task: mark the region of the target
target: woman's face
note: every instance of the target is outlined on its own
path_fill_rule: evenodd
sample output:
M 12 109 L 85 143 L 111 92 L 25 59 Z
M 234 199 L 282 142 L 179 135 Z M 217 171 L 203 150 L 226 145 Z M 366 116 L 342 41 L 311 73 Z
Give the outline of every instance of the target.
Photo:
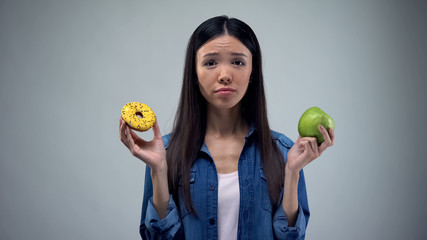
M 201 93 L 211 107 L 222 109 L 230 109 L 237 106 L 238 108 L 240 102 L 247 90 L 252 70 L 252 54 L 237 38 L 227 35 L 223 35 L 207 42 L 197 51 L 196 58 L 196 70 Z

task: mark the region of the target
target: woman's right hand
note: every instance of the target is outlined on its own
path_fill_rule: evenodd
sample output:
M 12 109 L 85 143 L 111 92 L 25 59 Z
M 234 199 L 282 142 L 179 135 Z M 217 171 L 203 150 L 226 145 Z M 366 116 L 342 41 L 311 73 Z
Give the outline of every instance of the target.
M 167 169 L 166 156 L 166 151 L 163 142 L 162 135 L 161 135 L 157 121 L 155 123 L 153 127 L 154 138 L 150 141 L 146 141 L 139 137 L 125 122 L 121 116 L 119 129 L 120 139 L 123 143 L 130 151 L 132 155 L 138 158 L 148 165 L 153 171 L 162 171 Z

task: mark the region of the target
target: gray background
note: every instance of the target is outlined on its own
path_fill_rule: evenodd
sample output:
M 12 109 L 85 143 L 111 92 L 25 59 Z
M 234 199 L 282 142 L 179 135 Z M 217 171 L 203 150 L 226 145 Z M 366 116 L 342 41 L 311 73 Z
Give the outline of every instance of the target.
M 419 1 L 159 1 L 155 4 L 147 1 L 2 1 L 0 8 L 0 239 L 137 239 L 145 165 L 131 156 L 118 138 L 118 122 L 122 106 L 129 101 L 141 101 L 152 107 L 157 114 L 162 133 L 170 132 L 179 96 L 186 43 L 193 30 L 203 21 L 213 16 L 225 14 L 242 19 L 252 27 L 259 38 L 263 53 L 269 115 L 272 128 L 296 139 L 298 117 L 310 106 L 319 106 L 333 117 L 336 123 L 336 145 L 305 169 L 311 216 L 306 239 L 419 239 L 427 234 L 426 156 L 427 88 L 427 3 Z M 152 137 L 152 132 L 140 135 L 148 139 Z

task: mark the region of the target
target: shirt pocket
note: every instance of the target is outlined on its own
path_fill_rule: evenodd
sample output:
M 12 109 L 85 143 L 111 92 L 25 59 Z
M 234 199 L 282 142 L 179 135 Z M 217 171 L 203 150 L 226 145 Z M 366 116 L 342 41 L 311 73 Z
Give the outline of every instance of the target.
M 261 202 L 262 207 L 265 211 L 272 212 L 272 206 L 269 195 L 267 180 L 263 170 L 263 168 L 259 168 L 260 184 L 260 191 L 259 191 Z

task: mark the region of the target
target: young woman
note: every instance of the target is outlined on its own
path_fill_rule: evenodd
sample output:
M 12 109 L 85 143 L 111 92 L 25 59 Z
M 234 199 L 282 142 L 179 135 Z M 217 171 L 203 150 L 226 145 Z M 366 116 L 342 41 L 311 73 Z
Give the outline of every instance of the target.
M 315 138 L 298 138 L 295 144 L 284 135 L 270 130 L 267 117 L 264 90 L 260 48 L 256 36 L 250 27 L 242 21 L 224 16 L 212 18 L 202 23 L 193 33 L 188 44 L 181 95 L 172 133 L 162 138 L 157 122 L 153 127 L 154 139 L 148 142 L 140 138 L 120 118 L 120 138 L 133 155 L 147 164 L 146 172 L 140 233 L 143 239 L 304 239 L 309 213 L 303 172 L 302 168 L 315 159 L 334 142 L 334 131 L 318 126 L 325 139 L 319 147 Z

